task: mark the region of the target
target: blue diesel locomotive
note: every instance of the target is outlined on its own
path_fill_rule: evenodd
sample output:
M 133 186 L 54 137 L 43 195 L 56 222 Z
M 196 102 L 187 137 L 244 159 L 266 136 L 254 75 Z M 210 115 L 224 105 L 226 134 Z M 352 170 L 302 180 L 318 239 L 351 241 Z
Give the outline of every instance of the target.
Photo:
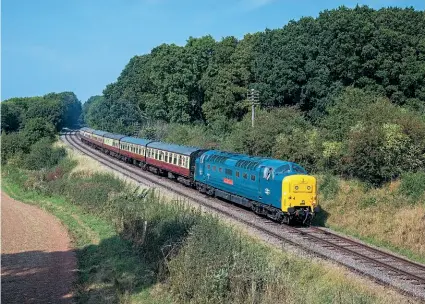
M 224 199 L 253 210 L 255 213 L 266 216 L 272 220 L 288 224 L 295 223 L 309 225 L 315 213 L 319 211 L 316 179 L 296 163 L 268 158 L 256 157 L 213 150 L 207 150 L 129 137 L 86 128 L 82 128 L 79 133 L 82 141 L 87 144 L 121 160 L 135 164 L 146 170 L 174 179 L 184 184 L 195 188 L 202 193 Z

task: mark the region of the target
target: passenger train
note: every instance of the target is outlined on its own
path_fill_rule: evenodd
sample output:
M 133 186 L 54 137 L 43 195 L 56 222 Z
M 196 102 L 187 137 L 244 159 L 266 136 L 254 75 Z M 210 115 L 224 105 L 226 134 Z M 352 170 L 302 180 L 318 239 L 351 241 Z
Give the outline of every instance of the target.
M 269 158 L 257 157 L 214 150 L 203 149 L 126 136 L 88 128 L 80 128 L 79 133 L 81 141 L 103 152 L 126 162 L 131 163 L 143 169 L 159 175 L 168 177 L 208 195 L 221 198 L 250 209 L 259 214 L 281 223 L 292 224 L 310 225 L 313 216 L 320 210 L 317 198 L 317 183 L 315 177 L 308 175 L 304 168 L 296 163 Z

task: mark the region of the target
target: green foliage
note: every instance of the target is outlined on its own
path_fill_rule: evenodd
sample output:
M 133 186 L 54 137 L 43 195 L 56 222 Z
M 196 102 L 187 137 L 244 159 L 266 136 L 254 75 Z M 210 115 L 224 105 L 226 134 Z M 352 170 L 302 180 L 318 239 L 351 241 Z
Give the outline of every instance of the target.
M 241 122 L 237 123 L 229 137 L 226 140 L 224 147 L 228 150 L 254 155 L 271 156 L 276 143 L 276 139 L 279 134 L 292 134 L 297 129 L 307 130 L 310 125 L 305 119 L 300 111 L 294 108 L 283 108 L 270 111 L 261 110 L 256 112 L 255 124 L 255 128 L 252 128 L 251 123 L 251 115 L 247 114 Z M 273 151 L 277 153 L 281 151 Z
M 1 136 L 1 163 L 6 164 L 8 160 L 12 157 L 16 155 L 20 155 L 29 151 L 29 144 L 23 134 L 18 132 L 14 132 L 7 134 L 3 132 Z
M 129 135 L 134 134 L 138 131 L 138 127 L 143 120 L 141 111 L 136 105 L 126 100 L 121 100 L 118 102 L 111 102 L 103 98 L 96 98 L 88 107 L 87 113 L 85 116 L 85 120 L 91 127 L 111 132 Z
M 30 152 L 23 156 L 22 163 L 22 167 L 26 169 L 33 170 L 39 170 L 45 168 L 50 168 L 57 165 L 65 156 L 66 152 L 64 148 L 56 148 L 52 147 L 52 143 L 50 139 L 46 138 L 43 138 L 31 146 Z
M 53 125 L 55 130 L 58 131 L 65 127 L 72 128 L 78 126 L 80 115 L 81 117 L 81 104 L 74 93 L 70 92 L 65 92 L 61 93 L 50 93 L 41 97 L 19 98 L 12 98 L 1 103 L 2 119 L 1 130 L 7 132 L 15 132 L 21 129 L 27 124 L 34 119 L 43 119 L 45 122 Z
M 324 200 L 332 199 L 338 194 L 339 190 L 339 185 L 338 180 L 335 176 L 328 174 L 327 174 L 323 176 L 323 178 L 319 181 L 321 181 L 318 187 L 319 189 L 319 194 L 320 192 L 323 196 Z
M 399 189 L 400 193 L 409 197 L 415 202 L 419 200 L 424 195 L 425 191 L 425 173 L 423 172 L 417 172 L 415 173 L 407 173 L 402 175 L 400 187 Z
M 26 122 L 24 129 L 21 132 L 25 142 L 31 145 L 44 138 L 49 139 L 52 143 L 55 136 L 55 130 L 53 124 L 40 117 L 41 118 L 34 118 Z
M 1 105 L 1 128 L 2 132 L 6 132 L 7 133 L 11 132 L 18 131 L 22 122 L 22 115 L 23 109 L 18 106 L 17 104 L 10 102 L 2 102 Z

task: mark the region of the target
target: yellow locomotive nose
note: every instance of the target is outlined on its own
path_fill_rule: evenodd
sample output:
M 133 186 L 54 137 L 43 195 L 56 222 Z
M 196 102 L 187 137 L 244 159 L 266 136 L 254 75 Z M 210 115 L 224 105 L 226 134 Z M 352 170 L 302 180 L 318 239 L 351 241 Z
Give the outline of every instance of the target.
M 298 209 L 304 209 L 308 208 L 310 212 L 314 212 L 314 208 L 318 206 L 317 197 L 317 187 L 316 178 L 312 176 L 308 175 L 292 175 L 284 178 L 282 184 L 282 205 L 281 207 L 283 212 L 288 212 L 288 208 L 290 208 L 289 211 L 294 211 Z

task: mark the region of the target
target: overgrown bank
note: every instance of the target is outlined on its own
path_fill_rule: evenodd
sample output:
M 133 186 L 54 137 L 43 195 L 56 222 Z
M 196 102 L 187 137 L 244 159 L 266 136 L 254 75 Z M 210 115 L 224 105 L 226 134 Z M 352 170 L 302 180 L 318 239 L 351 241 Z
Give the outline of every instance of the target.
M 425 263 L 425 176 L 423 172 L 404 174 L 401 179 L 384 185 L 378 188 L 374 188 L 356 180 L 348 180 L 328 175 L 319 176 L 320 190 L 319 200 L 324 212 L 318 219 L 317 223 L 326 225 L 331 228 L 359 238 L 369 243 L 383 247 L 420 262 Z
M 201 215 L 199 211 L 188 207 L 180 202 L 167 203 L 155 192 L 137 190 L 133 186 L 105 173 L 72 170 L 76 164 L 70 158 L 63 158 L 57 165 L 37 171 L 16 168 L 12 159 L 2 170 L 3 188 L 17 199 L 33 202 L 54 213 L 68 226 L 75 238 L 78 249 L 79 267 L 78 298 L 81 303 L 101 302 L 144 303 L 158 302 L 191 303 L 331 303 L 381 303 L 391 301 L 407 301 L 392 293 L 383 296 L 381 288 L 371 288 L 333 268 L 326 268 L 316 262 L 286 254 L 255 242 L 210 216 Z

